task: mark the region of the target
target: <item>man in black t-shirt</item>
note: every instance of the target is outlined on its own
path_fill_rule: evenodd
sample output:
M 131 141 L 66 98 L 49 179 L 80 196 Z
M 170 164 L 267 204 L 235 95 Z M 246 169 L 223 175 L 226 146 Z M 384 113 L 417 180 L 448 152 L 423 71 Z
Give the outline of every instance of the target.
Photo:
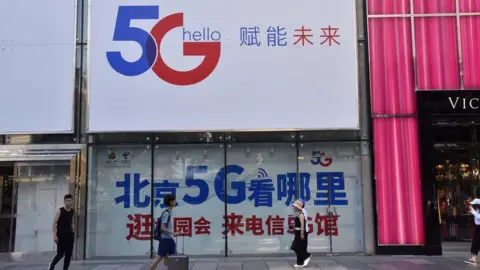
M 72 255 L 74 240 L 74 234 L 75 230 L 74 223 L 74 210 L 72 209 L 73 203 L 73 196 L 69 194 L 64 196 L 64 207 L 59 208 L 56 213 L 53 224 L 53 230 L 54 240 L 57 245 L 57 254 L 49 266 L 49 270 L 53 270 L 56 264 L 65 256 L 64 261 L 64 265 L 63 269 L 66 270 L 68 269 Z

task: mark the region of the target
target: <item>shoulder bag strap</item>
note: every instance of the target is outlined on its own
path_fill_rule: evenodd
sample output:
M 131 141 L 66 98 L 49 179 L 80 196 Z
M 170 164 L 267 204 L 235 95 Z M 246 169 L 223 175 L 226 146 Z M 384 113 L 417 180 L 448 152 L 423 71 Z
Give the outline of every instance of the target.
M 163 212 L 166 212 L 168 213 L 167 225 L 167 229 L 168 227 L 170 222 L 171 214 L 169 210 L 168 209 Z
M 161 215 L 158 219 L 158 222 L 157 222 L 160 226 L 161 228 L 161 220 L 164 214 L 167 213 L 168 213 L 167 226 L 167 228 L 170 222 L 171 215 L 169 210 L 167 209 L 163 211 Z
M 166 211 L 167 210 L 163 211 L 159 218 L 157 220 L 157 227 L 156 225 L 157 230 L 156 230 L 158 234 L 161 234 L 162 230 L 161 229 L 161 224 L 162 226 L 161 222 L 163 215 Z

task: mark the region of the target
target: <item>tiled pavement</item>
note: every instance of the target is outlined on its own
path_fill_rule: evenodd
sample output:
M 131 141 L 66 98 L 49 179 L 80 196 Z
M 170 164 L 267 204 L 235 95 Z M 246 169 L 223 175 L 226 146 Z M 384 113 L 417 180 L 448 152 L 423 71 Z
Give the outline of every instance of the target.
M 309 267 L 304 269 L 319 270 L 399 270 L 444 270 L 473 269 L 476 267 L 463 263 L 468 254 L 453 253 L 442 256 L 429 257 L 423 256 L 336 256 L 332 257 L 320 256 L 314 257 L 310 263 Z M 295 262 L 294 257 L 284 257 L 250 258 L 246 257 L 242 258 L 200 259 L 191 259 L 190 264 L 190 270 L 292 270 Z M 148 269 L 149 260 L 127 260 L 115 261 L 109 260 L 107 261 L 74 261 L 69 269 L 76 270 L 84 269 L 93 270 L 141 270 Z M 17 269 L 34 270 L 47 269 L 46 264 L 30 263 L 4 263 L 0 265 L 0 269 Z M 62 269 L 62 261 L 57 267 L 57 269 Z M 160 270 L 165 269 L 162 265 L 156 268 Z

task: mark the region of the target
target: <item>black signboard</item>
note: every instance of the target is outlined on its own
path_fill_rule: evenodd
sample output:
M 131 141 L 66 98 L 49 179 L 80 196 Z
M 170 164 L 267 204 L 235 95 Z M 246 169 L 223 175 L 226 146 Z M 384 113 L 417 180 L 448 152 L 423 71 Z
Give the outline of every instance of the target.
M 423 114 L 436 115 L 480 115 L 480 90 L 434 90 L 432 91 L 416 91 L 417 101 L 417 111 L 419 116 Z

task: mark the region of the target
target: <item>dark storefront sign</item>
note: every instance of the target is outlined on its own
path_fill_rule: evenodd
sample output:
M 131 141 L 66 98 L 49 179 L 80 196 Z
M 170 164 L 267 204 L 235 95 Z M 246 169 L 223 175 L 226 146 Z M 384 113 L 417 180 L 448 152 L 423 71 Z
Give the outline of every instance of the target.
M 418 126 L 421 168 L 422 190 L 422 196 L 424 207 L 424 214 L 426 245 L 422 248 L 424 253 L 428 255 L 442 255 L 441 243 L 445 228 L 442 204 L 440 201 L 438 192 L 440 184 L 437 180 L 438 174 L 436 168 L 438 161 L 438 156 L 436 156 L 435 141 L 435 132 L 434 125 L 444 124 L 459 125 L 473 124 L 480 119 L 480 91 L 470 90 L 439 90 L 435 91 L 416 91 L 417 103 Z M 455 218 L 461 217 L 456 214 Z
M 417 96 L 418 114 L 441 115 L 480 115 L 480 91 L 472 90 L 451 90 L 443 91 L 436 90 L 434 91 L 416 91 Z
M 457 111 L 462 110 L 466 112 L 475 112 L 479 107 L 479 98 L 474 97 L 470 97 L 470 98 L 455 96 L 457 97 L 449 96 L 448 99 L 452 109 L 455 112 L 459 112 Z

